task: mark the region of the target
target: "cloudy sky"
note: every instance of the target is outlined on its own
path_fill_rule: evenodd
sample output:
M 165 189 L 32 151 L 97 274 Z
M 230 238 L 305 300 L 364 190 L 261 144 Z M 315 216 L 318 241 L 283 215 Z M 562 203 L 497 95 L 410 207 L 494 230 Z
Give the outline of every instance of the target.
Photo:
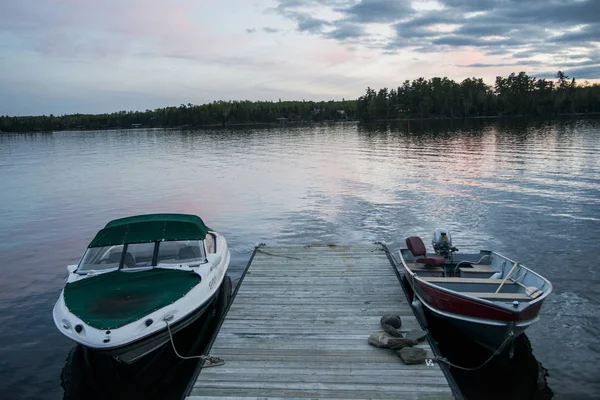
M 446 76 L 456 80 L 476 76 L 493 85 L 495 76 L 524 71 L 539 77 L 551 77 L 560 69 L 581 81 L 600 79 L 600 0 L 243 0 L 1 0 L 0 8 L 0 115 L 87 113 L 150 109 L 184 103 L 200 104 L 215 100 L 321 100 L 358 98 L 368 85 L 375 88 L 399 86 L 404 80 L 421 77 Z

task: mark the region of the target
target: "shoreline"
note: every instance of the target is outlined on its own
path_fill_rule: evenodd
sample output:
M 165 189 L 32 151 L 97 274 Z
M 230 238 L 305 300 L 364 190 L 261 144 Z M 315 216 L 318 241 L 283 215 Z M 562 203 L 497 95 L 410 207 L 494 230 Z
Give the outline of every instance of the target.
M 515 115 L 496 115 L 480 116 L 458 117 L 413 117 L 390 119 L 378 119 L 362 121 L 356 119 L 342 120 L 302 121 L 249 122 L 241 123 L 215 124 L 191 125 L 165 126 L 143 127 L 145 126 L 127 127 L 101 128 L 102 129 L 92 128 L 44 130 L 25 131 L 21 132 L 17 131 L 0 131 L 0 134 L 6 134 L 10 133 L 17 134 L 46 133 L 62 132 L 107 131 L 137 130 L 148 129 L 178 129 L 183 130 L 209 128 L 248 127 L 262 126 L 267 127 L 283 125 L 309 125 L 339 123 L 352 123 L 365 124 L 390 123 L 418 121 L 418 122 L 429 121 L 489 120 L 510 120 L 514 119 L 549 120 L 565 117 L 577 117 L 600 116 L 600 112 L 589 112 L 585 113 L 564 113 L 545 116 Z

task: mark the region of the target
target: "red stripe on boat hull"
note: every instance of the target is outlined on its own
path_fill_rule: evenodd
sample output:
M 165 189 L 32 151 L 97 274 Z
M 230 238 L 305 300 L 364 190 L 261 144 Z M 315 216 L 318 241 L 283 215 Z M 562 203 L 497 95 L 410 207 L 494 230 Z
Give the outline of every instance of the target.
M 443 312 L 460 315 L 468 317 L 508 322 L 511 321 L 526 321 L 534 319 L 538 314 L 543 301 L 536 302 L 518 312 L 512 311 L 480 301 L 462 296 L 438 289 L 432 285 L 425 284 L 413 278 L 413 290 L 415 290 L 424 302 L 432 308 Z

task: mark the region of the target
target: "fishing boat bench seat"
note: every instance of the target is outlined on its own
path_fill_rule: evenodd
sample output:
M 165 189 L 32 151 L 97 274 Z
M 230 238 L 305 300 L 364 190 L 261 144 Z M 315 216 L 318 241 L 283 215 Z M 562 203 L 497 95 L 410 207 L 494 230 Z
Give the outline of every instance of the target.
M 469 277 L 474 278 L 488 278 L 492 276 L 496 272 L 490 265 L 484 264 L 471 264 L 471 267 L 460 267 L 458 268 L 462 277 L 469 278 Z
M 488 299 L 501 300 L 505 300 L 509 301 L 518 300 L 523 301 L 527 300 L 531 300 L 533 298 L 524 293 L 495 293 L 473 292 L 461 292 L 464 294 L 479 298 Z
M 505 280 L 501 279 L 479 278 L 450 277 L 425 277 L 420 279 L 424 281 L 434 283 L 440 283 L 444 282 L 451 283 L 473 283 L 490 284 L 499 285 Z M 510 280 L 506 280 L 505 285 L 514 285 L 515 283 Z

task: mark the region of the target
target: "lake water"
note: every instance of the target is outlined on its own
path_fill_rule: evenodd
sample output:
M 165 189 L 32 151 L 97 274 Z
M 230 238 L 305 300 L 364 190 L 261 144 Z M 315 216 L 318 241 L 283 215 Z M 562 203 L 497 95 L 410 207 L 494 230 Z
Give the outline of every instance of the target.
M 0 135 L 0 372 L 0 399 L 62 398 L 60 374 L 72 344 L 54 328 L 51 311 L 67 276 L 65 266 L 76 262 L 95 233 L 109 220 L 134 214 L 158 212 L 182 212 L 200 215 L 210 227 L 226 235 L 232 251 L 232 276 L 238 278 L 257 242 L 273 245 L 318 243 L 343 244 L 383 241 L 392 249 L 401 247 L 406 236 L 421 235 L 427 244 L 434 227 L 450 228 L 455 246 L 476 245 L 498 251 L 536 270 L 554 283 L 554 293 L 545 301 L 540 321 L 527 331 L 535 356 L 549 371 L 548 383 L 558 398 L 596 398 L 600 396 L 600 179 L 600 119 L 541 122 L 522 121 L 412 122 L 389 126 L 367 126 L 348 124 L 222 129 L 196 131 L 166 130 L 134 130 Z

